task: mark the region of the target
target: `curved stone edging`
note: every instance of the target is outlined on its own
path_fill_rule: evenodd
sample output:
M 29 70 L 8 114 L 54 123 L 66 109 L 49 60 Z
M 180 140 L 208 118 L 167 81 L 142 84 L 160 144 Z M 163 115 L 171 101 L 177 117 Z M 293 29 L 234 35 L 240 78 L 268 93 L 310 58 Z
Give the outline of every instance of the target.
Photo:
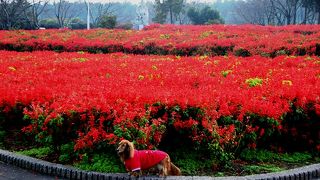
M 89 180 L 124 180 L 137 179 L 133 177 L 129 177 L 126 173 L 103 173 L 93 172 L 81 170 L 68 166 L 53 163 L 30 157 L 3 150 L 0 149 L 0 161 L 20 167 L 26 169 L 34 171 L 39 173 L 66 179 Z M 204 176 L 168 176 L 164 179 L 170 180 L 235 180 L 307 180 L 320 179 L 320 164 L 316 164 L 275 173 L 260 174 L 256 175 L 244 176 L 214 177 Z M 143 180 L 154 180 L 163 179 L 165 178 L 153 177 L 143 177 L 137 178 Z

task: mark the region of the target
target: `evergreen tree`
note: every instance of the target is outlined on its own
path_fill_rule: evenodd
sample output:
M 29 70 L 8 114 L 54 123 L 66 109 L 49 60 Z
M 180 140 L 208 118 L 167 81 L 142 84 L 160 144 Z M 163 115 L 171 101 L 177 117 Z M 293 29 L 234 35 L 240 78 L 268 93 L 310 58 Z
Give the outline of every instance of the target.
M 184 0 L 163 0 L 163 2 L 159 1 L 161 0 L 156 0 L 155 3 L 155 9 L 156 13 L 154 18 L 153 19 L 154 22 L 161 23 L 161 24 L 165 23 L 168 16 L 169 16 L 170 24 L 174 24 L 174 23 L 178 18 L 179 14 L 182 13 L 184 8 L 185 2 Z
M 98 27 L 104 28 L 108 28 L 111 29 L 115 27 L 116 25 L 117 20 L 116 16 L 108 15 L 103 15 L 98 21 Z
M 187 14 L 193 24 L 197 25 L 208 24 L 223 24 L 224 22 L 224 21 L 220 16 L 219 12 L 217 10 L 211 9 L 208 5 L 200 10 L 197 10 L 193 7 L 189 9 Z

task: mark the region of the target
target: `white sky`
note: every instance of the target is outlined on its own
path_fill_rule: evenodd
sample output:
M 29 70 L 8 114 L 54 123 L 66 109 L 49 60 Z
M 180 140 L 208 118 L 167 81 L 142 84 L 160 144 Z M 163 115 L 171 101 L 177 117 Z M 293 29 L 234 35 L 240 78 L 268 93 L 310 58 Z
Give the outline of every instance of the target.
M 110 2 L 129 2 L 134 3 L 136 4 L 140 2 L 142 0 L 79 0 L 82 1 L 97 2 L 107 3 Z M 186 0 L 189 2 L 213 2 L 216 0 Z M 69 0 L 67 1 L 73 2 L 80 1 L 78 0 Z M 153 1 L 154 3 L 154 0 L 143 0 L 146 1 Z M 53 1 L 55 0 L 50 0 Z

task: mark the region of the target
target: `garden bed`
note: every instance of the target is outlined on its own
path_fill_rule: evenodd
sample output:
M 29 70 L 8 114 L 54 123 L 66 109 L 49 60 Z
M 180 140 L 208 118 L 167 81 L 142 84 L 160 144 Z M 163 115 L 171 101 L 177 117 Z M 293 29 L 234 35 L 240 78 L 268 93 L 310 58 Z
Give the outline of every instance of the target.
M 243 58 L 237 57 L 216 57 L 200 56 L 190 57 L 168 56 L 142 56 L 122 54 L 96 55 L 84 53 L 27 52 L 23 53 L 1 51 L 1 77 L 3 82 L 0 86 L 1 95 L 0 118 L 4 130 L 15 128 L 22 129 L 21 137 L 28 141 L 36 142 L 36 147 L 51 147 L 55 152 L 49 156 L 54 158 L 46 160 L 72 162 L 81 160 L 88 155 L 88 159 L 95 156 L 93 152 L 103 152 L 105 148 L 114 150 L 114 145 L 123 138 L 135 141 L 137 148 L 152 148 L 185 147 L 185 143 L 192 144 L 190 151 L 196 150 L 203 151 L 209 163 L 205 163 L 204 174 L 216 168 L 226 168 L 230 162 L 230 167 L 240 175 L 248 171 L 255 172 L 258 168 L 274 170 L 273 165 L 264 164 L 260 167 L 250 167 L 242 166 L 247 162 L 237 161 L 244 149 L 263 148 L 278 152 L 297 151 L 309 151 L 314 157 L 318 156 L 319 150 L 319 82 L 319 56 L 280 56 L 273 59 L 256 56 Z M 190 164 L 192 158 L 187 157 L 179 165 Z M 189 171 L 187 166 L 184 173 L 203 173 Z M 289 165 L 280 164 L 278 169 Z M 167 150 L 174 154 L 175 150 Z M 204 158 L 196 156 L 192 159 Z M 177 152 L 177 157 L 182 152 Z
M 80 31 L 61 30 L 56 32 L 48 31 L 0 31 L 0 48 L 15 51 L 0 51 L 0 118 L 2 146 L 54 162 L 66 163 L 83 168 L 96 167 L 96 171 L 123 172 L 123 167 L 114 151 L 116 144 L 123 139 L 133 141 L 138 149 L 161 149 L 169 152 L 173 159 L 186 175 L 241 175 L 286 169 L 319 161 L 320 143 L 320 60 L 320 47 L 317 43 L 319 38 L 319 26 L 297 26 L 275 27 L 237 26 L 230 28 L 226 26 L 171 26 L 153 25 L 142 31 L 104 30 Z M 98 160 L 105 159 L 114 169 Z M 104 51 L 105 45 L 115 49 Z M 263 160 L 253 158 L 268 156 Z M 287 158 L 296 160 L 288 163 Z M 15 52 L 28 50 L 33 52 Z M 120 47 L 112 42 L 120 43 Z M 102 53 L 119 52 L 109 54 Z
M 187 25 L 183 26 L 154 24 L 141 31 L 129 30 L 110 30 L 104 29 L 82 30 L 53 30 L 31 31 L 0 31 L 0 50 L 28 51 L 47 50 L 62 52 L 69 52 L 84 51 L 92 53 L 109 53 L 120 52 L 134 54 L 181 55 L 179 56 L 202 55 L 228 55 L 245 56 L 258 55 L 271 57 L 275 57 L 281 55 L 320 55 L 320 46 L 319 42 L 320 32 L 320 25 L 283 26 L 279 27 L 269 26 L 239 25 L 240 26 L 224 25 L 196 26 Z

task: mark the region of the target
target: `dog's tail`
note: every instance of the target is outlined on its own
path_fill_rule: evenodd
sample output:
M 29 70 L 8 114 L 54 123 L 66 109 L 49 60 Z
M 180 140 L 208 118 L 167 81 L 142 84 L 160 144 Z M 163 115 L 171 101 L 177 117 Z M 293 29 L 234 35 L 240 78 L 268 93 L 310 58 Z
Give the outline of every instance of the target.
M 181 174 L 181 170 L 171 162 L 170 163 L 170 175 L 176 176 L 180 176 Z

